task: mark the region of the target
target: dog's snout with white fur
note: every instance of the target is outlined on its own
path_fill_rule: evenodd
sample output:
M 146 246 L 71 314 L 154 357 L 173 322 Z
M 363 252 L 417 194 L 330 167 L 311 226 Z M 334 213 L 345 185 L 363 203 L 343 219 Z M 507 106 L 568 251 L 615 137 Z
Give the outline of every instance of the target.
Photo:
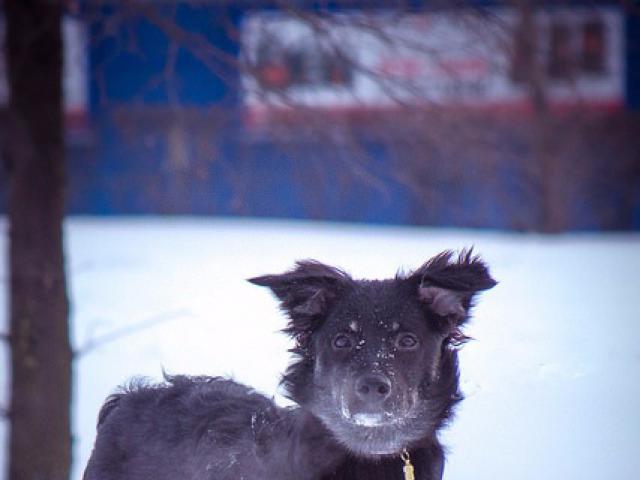
M 356 380 L 354 387 L 355 395 L 365 406 L 370 407 L 377 408 L 381 407 L 385 400 L 389 398 L 392 386 L 391 381 L 386 375 L 378 374 L 367 374 L 359 376 Z

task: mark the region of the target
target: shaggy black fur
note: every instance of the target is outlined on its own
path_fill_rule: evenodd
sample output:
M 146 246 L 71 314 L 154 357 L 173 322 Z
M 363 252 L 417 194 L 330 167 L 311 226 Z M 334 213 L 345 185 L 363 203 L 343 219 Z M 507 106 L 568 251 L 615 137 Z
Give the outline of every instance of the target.
M 286 273 L 255 278 L 249 281 L 272 289 L 290 319 L 285 331 L 295 339 L 294 360 L 281 380 L 289 396 L 298 406 L 291 408 L 278 408 L 270 399 L 228 379 L 204 377 L 170 377 L 161 385 L 133 384 L 107 399 L 99 415 L 97 440 L 84 476 L 85 480 L 154 479 L 224 480 L 229 479 L 276 480 L 402 479 L 401 451 L 408 449 L 419 480 L 441 480 L 445 458 L 436 434 L 451 417 L 453 408 L 462 398 L 458 388 L 458 363 L 455 347 L 465 341 L 461 328 L 467 320 L 475 294 L 496 285 L 483 262 L 464 250 L 456 259 L 450 251 L 438 255 L 410 274 L 380 281 L 356 280 L 338 269 L 312 261 L 299 262 L 294 269 Z

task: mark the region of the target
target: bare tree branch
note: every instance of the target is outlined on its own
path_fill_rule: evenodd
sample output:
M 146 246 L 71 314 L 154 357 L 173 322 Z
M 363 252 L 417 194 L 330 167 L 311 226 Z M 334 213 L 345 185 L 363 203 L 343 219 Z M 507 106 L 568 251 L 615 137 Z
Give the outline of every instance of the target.
M 242 66 L 237 57 L 225 52 L 213 45 L 204 35 L 192 32 L 182 27 L 173 19 L 167 17 L 148 4 L 127 2 L 127 6 L 131 15 L 140 15 L 160 29 L 166 36 L 176 42 L 182 47 L 186 49 L 220 78 L 230 85 L 235 86 L 237 81 L 236 77 L 223 70 L 225 66 L 241 72 Z
M 183 310 L 170 312 L 154 316 L 128 326 L 116 329 L 107 333 L 88 340 L 86 343 L 73 351 L 74 358 L 79 358 L 105 345 L 133 335 L 170 321 L 190 316 L 190 312 Z

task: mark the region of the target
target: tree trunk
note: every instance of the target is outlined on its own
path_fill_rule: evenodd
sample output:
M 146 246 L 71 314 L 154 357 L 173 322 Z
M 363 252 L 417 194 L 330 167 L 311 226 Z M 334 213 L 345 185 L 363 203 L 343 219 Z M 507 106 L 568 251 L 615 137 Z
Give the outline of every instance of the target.
M 553 120 L 549 111 L 546 80 L 543 66 L 539 57 L 542 47 L 540 43 L 539 32 L 536 25 L 534 8 L 537 3 L 530 0 L 516 0 L 520 15 L 520 21 L 518 35 L 520 42 L 524 42 L 521 61 L 524 67 L 523 74 L 533 112 L 532 125 L 532 146 L 531 153 L 533 162 L 532 173 L 539 211 L 537 225 L 537 229 L 546 233 L 557 233 L 567 225 L 563 214 L 565 207 L 559 183 L 559 157 L 555 155 L 552 148 L 553 128 Z
M 69 477 L 71 440 L 70 427 L 71 373 L 71 353 L 68 328 L 68 305 L 66 292 L 62 237 L 62 226 L 64 195 L 64 150 L 61 75 L 62 71 L 61 2 L 50 0 L 4 0 L 7 28 L 7 53 L 10 91 L 9 118 L 10 133 L 7 139 L 7 154 L 10 188 L 9 198 L 10 312 L 10 337 L 12 382 L 10 416 L 9 479 L 14 480 L 65 480 Z

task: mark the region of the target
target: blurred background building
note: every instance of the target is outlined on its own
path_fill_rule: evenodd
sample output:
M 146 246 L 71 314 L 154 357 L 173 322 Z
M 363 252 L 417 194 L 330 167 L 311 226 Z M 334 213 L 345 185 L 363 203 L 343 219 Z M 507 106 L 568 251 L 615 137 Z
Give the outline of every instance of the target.
M 622 2 L 454 2 L 328 2 L 231 2 L 211 1 L 69 2 L 64 27 L 68 176 L 67 203 L 70 214 L 178 214 L 302 218 L 381 223 L 438 225 L 545 231 L 612 229 L 640 229 L 640 20 L 637 12 Z M 6 76 L 0 61 L 0 106 L 7 103 Z M 5 188 L 0 189 L 4 210 Z

